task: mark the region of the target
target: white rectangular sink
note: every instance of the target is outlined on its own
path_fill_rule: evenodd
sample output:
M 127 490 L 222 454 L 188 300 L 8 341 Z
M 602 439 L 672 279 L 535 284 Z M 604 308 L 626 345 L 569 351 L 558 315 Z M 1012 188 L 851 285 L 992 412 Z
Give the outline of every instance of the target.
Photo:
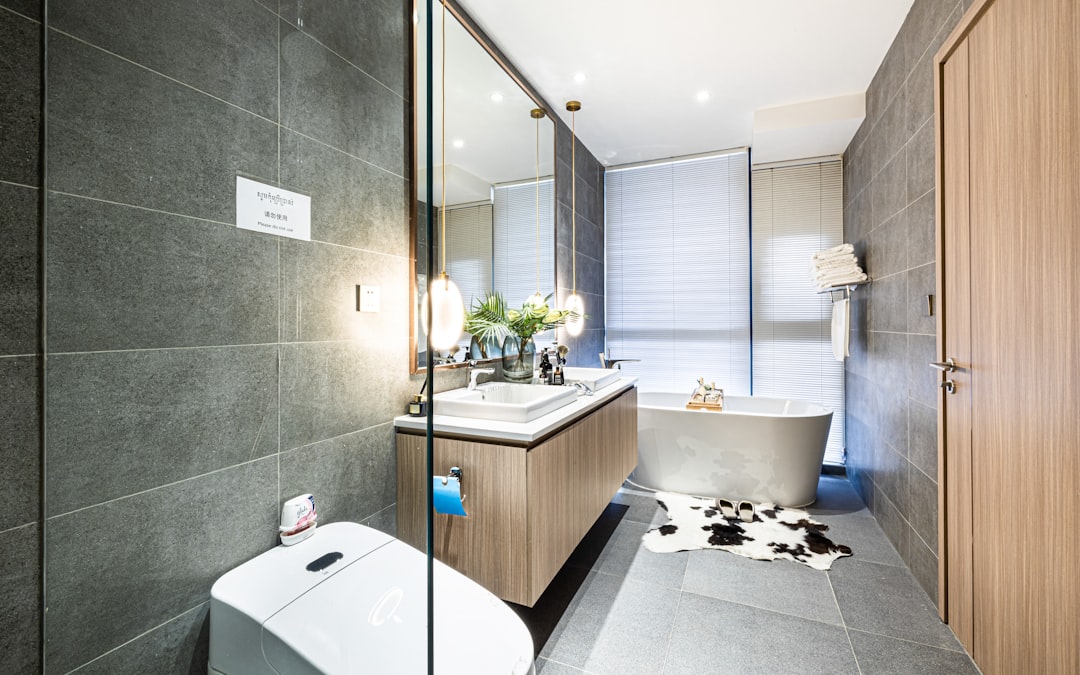
M 484 383 L 473 390 L 458 389 L 436 394 L 433 398 L 434 414 L 510 422 L 529 422 L 573 402 L 578 394 L 575 387 L 500 383 Z
M 611 369 L 580 367 L 563 367 L 565 381 L 569 384 L 576 382 L 580 382 L 588 386 L 591 390 L 595 391 L 608 385 L 616 381 L 621 375 L 621 371 L 615 369 Z

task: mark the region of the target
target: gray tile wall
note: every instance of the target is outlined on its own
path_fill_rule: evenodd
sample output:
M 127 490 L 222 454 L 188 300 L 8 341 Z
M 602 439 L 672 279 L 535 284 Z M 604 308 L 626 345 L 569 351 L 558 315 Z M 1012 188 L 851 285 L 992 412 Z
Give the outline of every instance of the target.
M 0 374 L 0 497 L 0 672 L 31 673 L 40 670 L 40 515 L 40 348 L 39 227 L 40 39 L 40 9 L 37 0 L 0 0 L 0 147 Z
M 307 491 L 317 495 L 322 521 L 357 520 L 395 533 L 395 463 L 392 421 L 421 382 L 408 374 L 408 35 L 408 5 L 398 0 L 314 3 L 222 0 L 193 13 L 183 0 L 84 1 L 53 0 L 49 3 L 48 50 L 49 189 L 44 256 L 48 285 L 40 289 L 39 142 L 41 1 L 0 0 L 0 313 L 0 586 L 0 672 L 206 672 L 209 587 L 223 572 L 273 546 L 281 501 Z M 235 228 L 234 185 L 237 173 L 312 195 L 312 242 L 287 240 Z M 360 283 L 382 287 L 381 313 L 357 314 L 354 287 Z M 39 515 L 42 452 L 47 461 L 44 523 Z M 44 300 L 48 328 L 43 352 L 38 311 Z M 44 646 L 37 633 L 43 606 L 48 608 Z M 46 411 L 46 445 L 39 437 L 40 411 Z M 44 394 L 38 373 L 48 355 Z
M 916 0 L 866 93 L 866 118 L 845 152 L 845 240 L 853 243 L 874 283 L 853 293 L 851 356 L 846 362 L 848 475 L 925 591 L 937 602 L 937 449 L 936 376 L 926 363 L 935 360 L 935 319 L 926 313 L 926 296 L 935 292 L 935 229 L 933 57 L 969 5 L 971 0 Z
M 578 138 L 575 150 L 571 144 L 571 129 L 556 116 L 556 275 L 560 305 L 564 306 L 574 287 L 574 250 L 576 241 L 576 289 L 585 302 L 586 316 L 584 330 L 577 338 L 560 331 L 560 340 L 569 347 L 568 364 L 575 366 L 599 367 L 599 353 L 605 349 L 604 212 L 604 167 Z M 572 156 L 576 161 L 576 197 L 572 190 Z M 587 114 L 587 102 L 582 102 L 581 115 Z M 576 200 L 576 238 L 573 217 Z M 566 102 L 558 102 L 561 111 Z

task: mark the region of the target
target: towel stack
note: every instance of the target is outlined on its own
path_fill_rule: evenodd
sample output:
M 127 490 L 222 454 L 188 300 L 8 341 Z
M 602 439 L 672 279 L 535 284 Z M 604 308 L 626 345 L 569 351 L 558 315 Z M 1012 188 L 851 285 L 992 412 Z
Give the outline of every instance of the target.
M 819 291 L 847 284 L 865 282 L 868 277 L 858 264 L 851 244 L 842 244 L 813 254 L 812 265 L 813 279 Z

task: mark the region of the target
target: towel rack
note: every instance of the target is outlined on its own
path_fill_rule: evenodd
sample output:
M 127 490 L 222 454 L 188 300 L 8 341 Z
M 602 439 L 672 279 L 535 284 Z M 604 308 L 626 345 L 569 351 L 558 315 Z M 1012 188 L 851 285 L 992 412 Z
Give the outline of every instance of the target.
M 849 299 L 851 292 L 855 290 L 858 286 L 869 285 L 872 281 L 872 279 L 868 278 L 864 281 L 854 282 L 837 286 L 835 286 L 823 289 L 817 292 L 818 294 L 829 293 L 832 301 L 835 302 L 837 296 L 831 295 L 834 293 L 843 292 L 843 299 Z

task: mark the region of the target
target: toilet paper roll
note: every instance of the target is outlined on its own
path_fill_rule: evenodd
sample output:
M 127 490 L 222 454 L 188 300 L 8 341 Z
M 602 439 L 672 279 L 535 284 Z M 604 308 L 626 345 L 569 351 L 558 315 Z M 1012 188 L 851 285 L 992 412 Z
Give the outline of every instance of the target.
M 433 484 L 433 504 L 437 513 L 450 515 L 467 516 L 462 504 L 461 487 L 458 479 L 451 477 L 436 476 L 432 478 Z

